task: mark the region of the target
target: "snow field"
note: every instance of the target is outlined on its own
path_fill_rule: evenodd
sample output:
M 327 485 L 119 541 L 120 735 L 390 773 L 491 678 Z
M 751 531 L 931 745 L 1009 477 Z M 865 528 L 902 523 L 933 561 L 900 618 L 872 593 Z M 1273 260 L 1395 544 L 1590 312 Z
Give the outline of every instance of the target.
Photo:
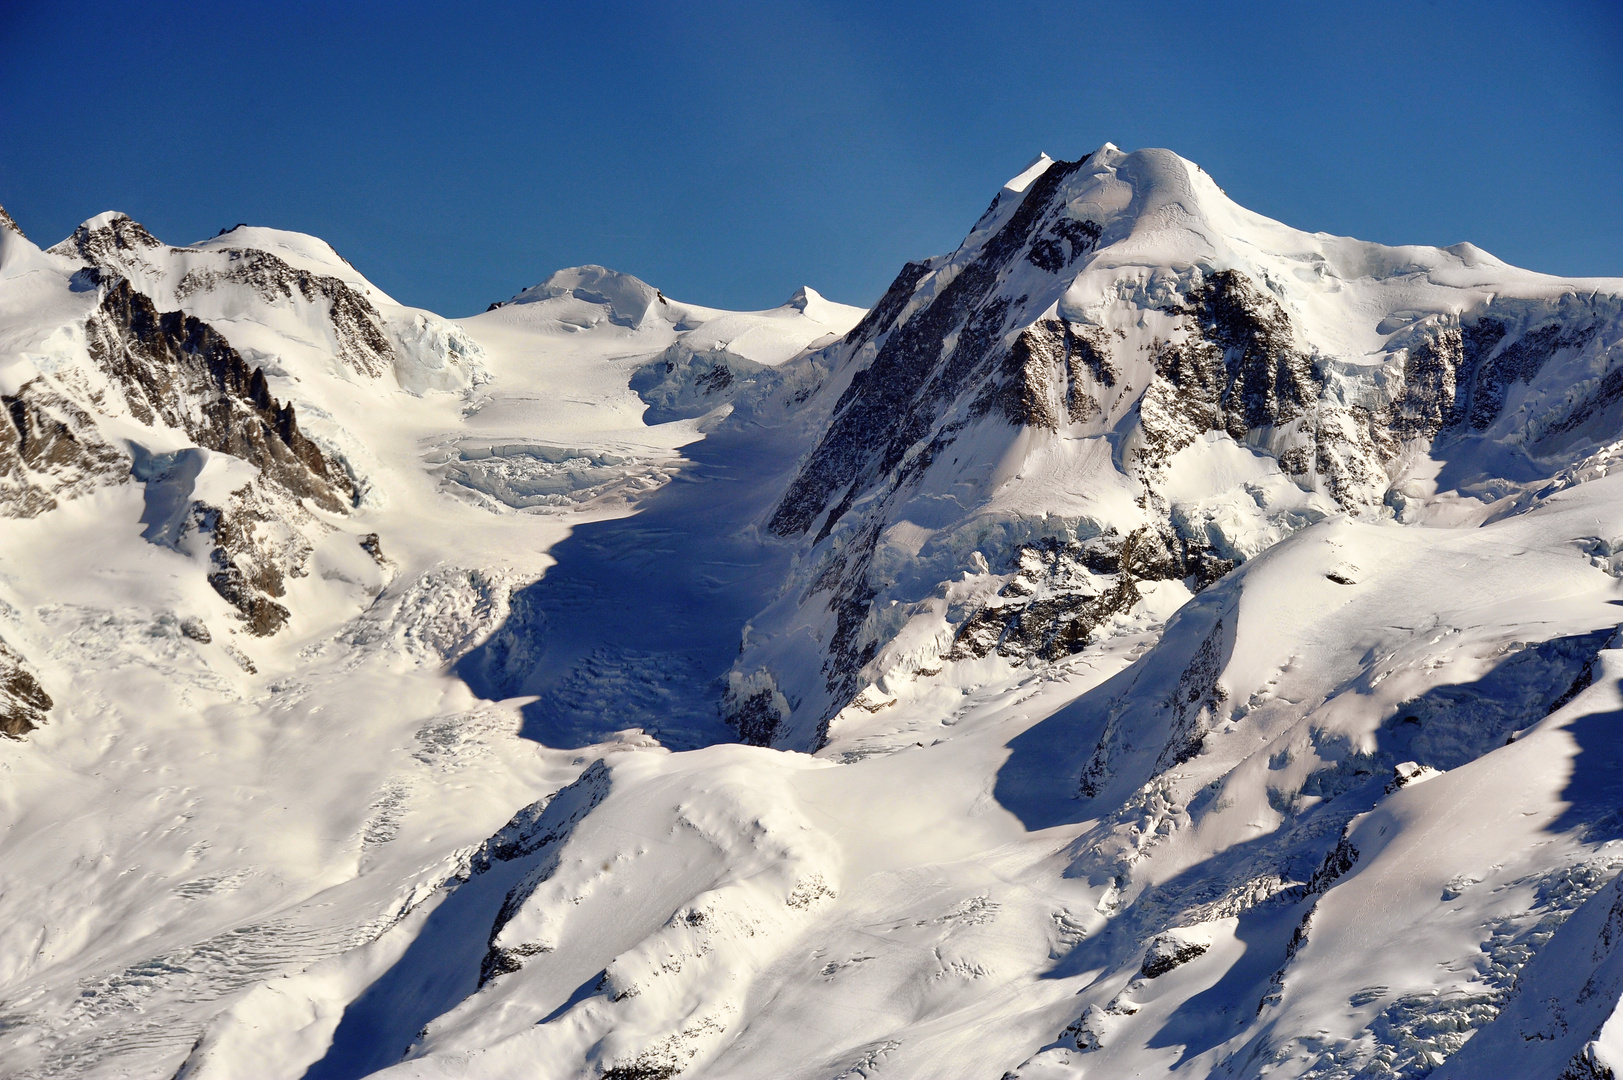
M 603 267 L 572 267 L 483 314 L 455 322 L 395 304 L 318 239 L 248 227 L 178 249 L 109 214 L 48 253 L 0 227 L 0 392 L 39 382 L 78 406 L 123 464 L 101 476 L 43 470 L 59 505 L 0 521 L 0 630 L 56 701 L 47 724 L 0 746 L 0 1069 L 7 1077 L 745 1077 L 1449 1076 L 1617 1064 L 1618 685 L 1618 394 L 1623 287 L 1519 272 L 1473 248 L 1392 248 L 1292 230 L 1236 207 L 1198 167 L 1167 152 L 1106 149 L 1075 166 L 1042 157 L 1007 186 L 956 253 L 929 261 L 883 333 L 897 334 L 980 272 L 1034 191 L 1056 212 L 990 279 L 1005 351 L 1039 324 L 1062 349 L 1014 407 L 975 388 L 919 408 L 920 440 L 836 489 L 803 534 L 770 534 L 768 518 L 841 414 L 874 390 L 881 341 L 846 336 L 864 315 L 805 290 L 766 313 L 701 309 Z M 187 514 L 258 483 L 255 465 L 137 416 L 84 330 L 112 273 L 216 328 L 356 485 L 352 507 L 269 494 L 255 534 L 285 572 L 286 626 L 258 637 L 207 577 L 210 555 Z M 1320 396 L 1277 422 L 1200 426 L 1169 387 L 1167 354 L 1225 334 L 1177 312 L 1226 281 L 1251 313 L 1233 324 L 1296 349 Z M 999 629 L 979 653 L 962 636 L 976 616 L 1096 600 L 1125 580 L 1135 594 L 1054 655 Z M 1417 436 L 1399 407 L 1454 341 L 1464 417 Z M 1213 575 L 1132 570 L 1130 539 L 1159 530 L 1237 566 Z M 720 700 L 759 701 L 772 747 L 737 745 L 714 708 Z M 976 347 L 967 313 L 918 361 L 944 373 Z M 1359 413 L 1391 406 L 1392 447 L 1376 447 Z M 1462 343 L 1490 318 L 1504 330 L 1469 368 Z

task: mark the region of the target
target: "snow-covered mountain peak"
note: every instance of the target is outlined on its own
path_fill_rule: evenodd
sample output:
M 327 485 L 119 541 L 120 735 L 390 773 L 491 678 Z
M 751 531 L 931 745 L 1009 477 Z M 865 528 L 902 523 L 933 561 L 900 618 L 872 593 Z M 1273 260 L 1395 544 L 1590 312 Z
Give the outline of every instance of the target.
M 48 249 L 49 253 L 78 259 L 130 275 L 150 273 L 154 267 L 147 261 L 147 255 L 165 246 L 141 225 L 122 212 L 105 211 L 82 222 L 69 237 Z
M 1045 152 L 1040 152 L 1021 171 L 1004 184 L 1004 190 L 1015 193 L 1023 193 L 1030 184 L 1053 164 L 1054 160 Z
M 158 243 L 143 227 L 126 213 L 114 210 L 108 210 L 94 215 L 83 222 L 76 228 L 75 234 L 90 234 L 108 230 L 124 230 L 133 235 L 145 235 L 154 245 Z
M 842 335 L 865 314 L 865 310 L 831 301 L 810 286 L 801 286 L 777 311 L 790 318 L 802 317 L 812 323 L 820 324 L 828 328 L 824 331 Z
M 1135 238 L 1145 252 L 1159 257 L 1159 265 L 1170 266 L 1213 256 L 1212 248 L 1253 223 L 1246 218 L 1253 216 L 1232 203 L 1211 178 L 1191 162 L 1168 150 L 1148 149 L 1125 153 L 1110 147 L 1089 156 L 1069 179 L 1061 196 L 1067 203 L 1067 212 L 1081 220 L 1093 220 L 1102 228 L 1101 249 Z
M 1622 562 L 1623 285 L 1519 272 L 1469 245 L 1392 247 L 1293 229 L 1236 206 L 1200 168 L 1168 151 L 1106 147 L 1076 162 L 1040 157 L 1004 187 L 955 252 L 909 263 L 866 313 L 805 289 L 761 312 L 702 308 L 600 265 L 565 268 L 486 313 L 453 321 L 393 303 L 317 237 L 243 225 L 186 248 L 166 245 L 124 215 L 100 215 L 48 254 L 0 223 L 0 1036 L 0 1075 L 13 1076 L 502 1080 L 1191 1077 L 1606 1076 L 1623 1062 L 1604 1025 L 1623 992 L 1622 654 L 1616 634 Z
M 1006 186 L 953 255 L 909 264 L 862 323 L 825 358 L 836 370 L 825 391 L 828 422 L 765 526 L 804 545 L 798 589 L 809 608 L 757 623 L 733 676 L 740 726 L 754 737 L 812 746 L 845 728 L 853 739 L 869 721 L 850 704 L 868 682 L 887 695 L 908 673 L 952 660 L 1076 648 L 1164 602 L 1176 607 L 1211 580 L 1310 523 L 1343 512 L 1369 517 L 1425 514 L 1406 473 L 1433 442 L 1450 442 L 1452 460 L 1483 454 L 1471 498 L 1559 471 L 1579 444 L 1592 451 L 1590 414 L 1611 404 L 1576 405 L 1568 389 L 1607 371 L 1616 344 L 1597 327 L 1617 324 L 1623 281 L 1592 288 L 1511 269 L 1472 248 L 1393 247 L 1298 231 L 1236 205 L 1200 167 L 1170 151 L 1105 148 L 1077 161 L 1038 162 L 1018 193 Z M 1051 598 L 1038 583 L 1058 571 L 1061 549 L 1096 567 Z M 813 641 L 836 657 L 815 670 L 785 655 Z M 1496 447 L 1513 446 L 1538 461 L 1512 467 Z M 1122 560 L 1147 560 L 1127 583 Z M 809 637 L 806 620 L 828 619 Z
M 340 279 L 381 303 L 397 303 L 363 275 L 327 241 L 309 234 L 288 230 L 239 224 L 210 238 L 187 245 L 186 251 L 258 251 L 275 256 L 295 268 Z
M 1411 246 L 1395 247 L 1296 229 L 1240 206 L 1197 164 L 1169 150 L 1152 148 L 1126 152 L 1109 143 L 1077 162 L 1061 163 L 1064 175 L 1047 198 L 1065 206 L 1064 217 L 1097 226 L 1101 234 L 1081 269 L 1112 270 L 1133 266 L 1174 271 L 1201 266 L 1205 271 L 1236 269 L 1258 279 L 1273 275 L 1287 288 L 1295 281 L 1375 279 L 1466 269 L 1524 274 L 1468 243 L 1441 248 Z M 1004 190 L 1023 193 L 1036 176 L 1048 173 L 1050 162 L 1041 159 Z M 978 228 L 971 238 L 985 243 L 992 235 Z M 1446 282 L 1457 287 L 1464 280 L 1455 277 Z
M 1471 242 L 1461 242 L 1441 249 L 1459 259 L 1464 266 L 1470 268 L 1486 267 L 1498 271 L 1510 269 L 1509 265 Z
M 1132 265 L 1181 271 L 1195 265 L 1213 269 L 1239 268 L 1256 252 L 1299 253 L 1315 246 L 1305 235 L 1237 205 L 1201 167 L 1169 150 L 1152 148 L 1126 152 L 1109 143 L 1079 161 L 1061 163 L 1062 175 L 1044 195 L 1051 205 L 1064 207 L 1061 217 L 1099 230 L 1087 262 L 1078 268 L 1113 269 Z M 1044 155 L 1004 189 L 1023 194 L 1038 175 L 1047 174 L 1053 163 Z

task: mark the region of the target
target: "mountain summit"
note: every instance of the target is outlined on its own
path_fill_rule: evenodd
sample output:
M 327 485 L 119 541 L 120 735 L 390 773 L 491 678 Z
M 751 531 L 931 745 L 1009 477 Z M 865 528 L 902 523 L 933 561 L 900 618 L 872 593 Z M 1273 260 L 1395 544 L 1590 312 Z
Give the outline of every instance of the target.
M 814 749 L 858 694 L 879 695 L 945 659 L 1059 657 L 1081 649 L 1147 602 L 1163 616 L 1207 584 L 1301 527 L 1333 515 L 1431 521 L 1432 475 L 1445 456 L 1461 497 L 1532 488 L 1606 441 L 1589 434 L 1616 399 L 1599 381 L 1611 362 L 1609 331 L 1618 318 L 1615 282 L 1569 283 L 1509 268 L 1473 248 L 1395 248 L 1293 230 L 1237 207 L 1199 167 L 1163 149 L 1126 154 L 1109 145 L 1076 163 L 1040 159 L 1007 186 L 953 254 L 908 265 L 861 324 L 823 358 L 832 374 L 811 406 L 829 417 L 765 523 L 770 533 L 804 545 L 794 605 L 756 622 L 734 674 L 734 709 L 747 738 Z M 1003 592 L 1025 564 L 1023 592 Z

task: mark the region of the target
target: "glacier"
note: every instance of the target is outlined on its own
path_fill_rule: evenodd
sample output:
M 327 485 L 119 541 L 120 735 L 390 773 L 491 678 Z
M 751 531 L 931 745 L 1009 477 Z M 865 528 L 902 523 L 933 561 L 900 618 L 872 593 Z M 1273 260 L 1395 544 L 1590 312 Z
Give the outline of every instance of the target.
M 172 247 L 121 213 L 100 214 L 48 249 L 0 215 L 0 1077 L 572 1078 L 1607 1077 L 1623 1062 L 1623 637 L 1623 279 L 1563 279 L 1511 267 L 1472 245 L 1393 247 L 1294 229 L 1239 208 L 1201 168 L 1169 151 L 1106 147 L 1071 162 L 1041 156 L 1000 190 L 956 251 L 907 264 L 871 310 L 832 303 L 809 287 L 764 312 L 707 309 L 600 265 L 567 268 L 468 319 L 400 305 L 318 238 L 247 225 Z

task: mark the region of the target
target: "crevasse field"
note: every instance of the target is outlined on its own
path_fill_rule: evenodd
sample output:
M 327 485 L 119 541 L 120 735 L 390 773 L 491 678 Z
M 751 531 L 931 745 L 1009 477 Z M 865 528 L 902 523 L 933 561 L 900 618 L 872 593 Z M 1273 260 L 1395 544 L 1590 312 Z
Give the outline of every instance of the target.
M 394 303 L 319 238 L 247 226 L 180 248 L 109 212 L 42 250 L 0 212 L 0 967 L 0 1076 L 125 1078 L 715 1078 L 1043 1080 L 1132 1077 L 1608 1078 L 1623 1061 L 1623 650 L 1623 279 L 1564 280 L 1514 269 L 1475 247 L 1388 247 L 1288 228 L 1237 207 L 1199 167 L 1167 151 L 1105 148 L 1072 163 L 1041 157 L 1002 189 L 956 251 L 908 264 L 870 312 L 828 302 L 809 287 L 768 312 L 710 310 L 596 265 L 562 270 L 480 315 L 456 321 Z

